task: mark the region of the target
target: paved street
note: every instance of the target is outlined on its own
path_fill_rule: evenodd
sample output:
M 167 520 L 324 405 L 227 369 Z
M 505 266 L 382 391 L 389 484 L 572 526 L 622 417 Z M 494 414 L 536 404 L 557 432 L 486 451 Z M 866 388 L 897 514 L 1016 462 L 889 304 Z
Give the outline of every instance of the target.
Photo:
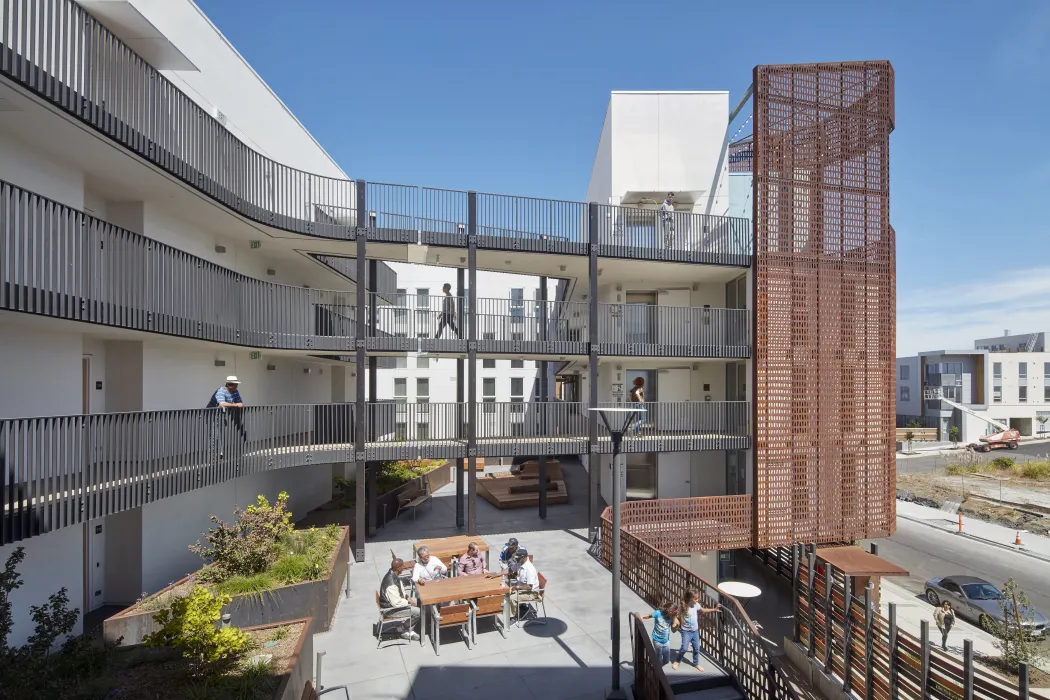
M 922 595 L 924 581 L 937 575 L 966 574 L 981 577 L 999 586 L 1012 575 L 1036 607 L 1045 614 L 1050 615 L 1050 563 L 977 541 L 961 537 L 929 526 L 898 518 L 898 529 L 892 538 L 877 540 L 880 556 L 909 570 L 910 577 L 893 580 L 897 584 L 915 595 Z
M 936 471 L 943 468 L 954 455 L 940 454 L 935 454 L 930 456 L 897 458 L 897 472 L 901 474 Z M 1020 461 L 1026 459 L 1041 458 L 1050 453 L 1050 442 L 1040 442 L 1020 445 L 1017 450 L 995 450 L 989 453 L 978 455 L 984 460 L 988 460 L 998 456 L 1008 456 Z

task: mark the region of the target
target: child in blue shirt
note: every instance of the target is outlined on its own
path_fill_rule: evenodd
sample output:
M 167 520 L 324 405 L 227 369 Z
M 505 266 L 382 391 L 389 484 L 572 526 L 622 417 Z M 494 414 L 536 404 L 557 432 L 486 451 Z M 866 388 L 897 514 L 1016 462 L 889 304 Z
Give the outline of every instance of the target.
M 652 636 L 652 640 L 660 662 L 661 666 L 665 665 L 671 661 L 671 653 L 669 645 L 672 621 L 674 617 L 674 613 L 666 599 L 661 599 L 658 608 L 648 615 L 641 616 L 641 619 L 654 619 L 654 625 Z

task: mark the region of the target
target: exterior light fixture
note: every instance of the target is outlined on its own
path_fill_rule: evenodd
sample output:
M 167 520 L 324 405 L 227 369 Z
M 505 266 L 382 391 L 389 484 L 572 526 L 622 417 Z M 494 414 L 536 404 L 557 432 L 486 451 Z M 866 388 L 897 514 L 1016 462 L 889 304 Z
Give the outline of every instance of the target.
M 219 367 L 224 367 L 227 363 L 223 360 L 216 359 L 214 362 L 214 366 Z
M 620 581 L 621 576 L 620 553 L 620 512 L 621 508 L 620 499 L 621 469 L 618 463 L 623 436 L 637 415 L 645 413 L 645 408 L 638 408 L 627 406 L 604 408 L 591 408 L 587 410 L 598 413 L 610 435 L 612 446 L 612 469 L 613 473 L 612 488 L 612 614 L 611 624 L 612 644 L 612 694 L 618 694 L 620 690 Z

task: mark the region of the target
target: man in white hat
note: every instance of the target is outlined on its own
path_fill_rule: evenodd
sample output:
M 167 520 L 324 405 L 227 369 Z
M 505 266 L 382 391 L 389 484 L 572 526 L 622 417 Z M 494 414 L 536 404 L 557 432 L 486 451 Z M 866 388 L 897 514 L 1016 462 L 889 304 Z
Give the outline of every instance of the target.
M 242 442 L 248 441 L 244 425 L 242 410 L 245 406 L 239 391 L 239 379 L 235 376 L 228 376 L 224 385 L 218 388 L 212 397 L 207 408 L 221 408 L 223 420 L 228 414 L 241 436 Z M 224 455 L 218 449 L 219 435 L 222 431 L 221 424 L 217 420 L 213 440 L 216 452 L 220 458 Z

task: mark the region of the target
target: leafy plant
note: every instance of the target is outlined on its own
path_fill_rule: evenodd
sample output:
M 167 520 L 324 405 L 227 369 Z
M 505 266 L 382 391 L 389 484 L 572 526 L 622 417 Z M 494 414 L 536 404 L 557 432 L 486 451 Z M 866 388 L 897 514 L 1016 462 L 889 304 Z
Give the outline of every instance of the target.
M 907 422 L 905 427 L 915 429 L 924 427 L 921 421 L 916 419 Z
M 907 451 L 911 453 L 912 447 L 912 443 L 915 438 L 915 435 L 913 431 L 909 429 L 906 432 L 904 436 L 907 446 Z
M 21 587 L 22 583 L 20 576 L 17 572 L 17 567 L 25 559 L 24 547 L 17 547 L 9 556 L 6 562 L 4 571 L 0 575 L 0 652 L 6 649 L 7 639 L 13 627 L 13 621 L 12 606 L 10 600 L 10 594 L 15 590 Z
M 1015 669 L 1019 663 L 1037 664 L 1045 656 L 1037 640 L 1031 633 L 1029 625 L 1034 621 L 1035 611 L 1024 591 L 1019 588 L 1012 576 L 1002 587 L 1002 595 L 999 601 L 1005 622 L 990 621 L 991 631 L 996 638 L 995 646 L 1000 650 L 1003 661 Z
M 1040 426 L 1039 433 L 1046 433 L 1046 424 L 1050 418 L 1050 417 L 1044 415 L 1040 415 L 1036 419 Z
M 210 547 L 204 546 L 199 540 L 189 549 L 215 565 L 214 571 L 209 573 L 221 580 L 237 575 L 246 576 L 261 573 L 276 561 L 279 555 L 277 544 L 281 537 L 292 532 L 291 513 L 287 511 L 288 493 L 281 492 L 272 507 L 264 495 L 258 495 L 256 504 L 244 510 L 235 509 L 236 523 L 229 524 L 212 515 L 210 520 L 217 525 L 204 535 Z
M 1020 465 L 1020 474 L 1023 478 L 1035 480 L 1045 480 L 1050 479 L 1050 460 L 1033 460 Z
M 276 627 L 269 637 L 269 641 L 280 641 L 286 639 L 290 633 L 290 628 L 286 625 L 282 625 L 277 627 Z
M 957 446 L 961 439 L 961 432 L 959 426 L 950 426 L 948 431 L 949 441 Z
M 199 678 L 216 675 L 224 671 L 241 656 L 248 646 L 248 636 L 238 628 L 232 627 L 217 628 L 216 623 L 220 621 L 222 608 L 232 600 L 229 596 L 217 596 L 198 584 L 188 596 L 174 601 L 170 609 L 160 611 L 152 619 L 161 627 L 143 639 L 149 647 L 163 647 L 178 650 L 190 664 L 192 675 Z
M 989 469 L 998 470 L 1009 470 L 1013 468 L 1015 464 L 1015 460 L 1009 457 L 998 456 L 988 462 Z

